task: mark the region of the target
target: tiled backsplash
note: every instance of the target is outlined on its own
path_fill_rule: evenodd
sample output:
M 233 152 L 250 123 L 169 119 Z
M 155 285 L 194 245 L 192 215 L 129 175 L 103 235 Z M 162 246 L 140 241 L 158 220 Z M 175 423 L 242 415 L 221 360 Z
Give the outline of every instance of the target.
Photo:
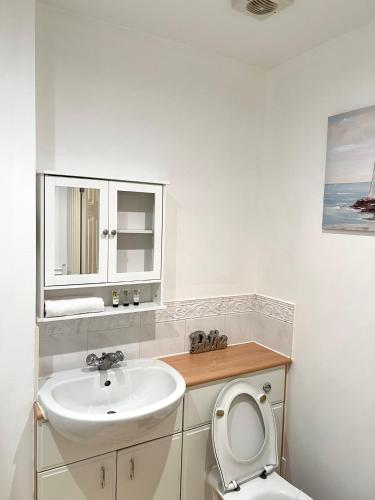
M 287 355 L 292 355 L 293 324 L 294 318 L 294 305 L 286 302 L 255 294 L 192 300 L 166 302 L 167 309 L 158 311 L 53 322 L 40 326 L 40 377 L 55 371 L 84 366 L 87 353 L 92 352 L 99 354 L 104 351 L 123 350 L 127 359 L 142 357 L 156 357 L 189 351 L 189 335 L 192 331 L 200 329 L 206 331 L 217 329 L 228 336 L 230 344 L 256 341 Z

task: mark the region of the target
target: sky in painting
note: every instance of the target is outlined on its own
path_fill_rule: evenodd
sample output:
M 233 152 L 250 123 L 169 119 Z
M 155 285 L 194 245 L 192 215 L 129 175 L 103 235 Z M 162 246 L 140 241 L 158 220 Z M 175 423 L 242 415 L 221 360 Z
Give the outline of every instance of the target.
M 374 106 L 330 117 L 328 123 L 328 133 L 326 175 L 326 184 L 339 183 L 369 182 L 371 181 L 375 160 L 375 106 Z

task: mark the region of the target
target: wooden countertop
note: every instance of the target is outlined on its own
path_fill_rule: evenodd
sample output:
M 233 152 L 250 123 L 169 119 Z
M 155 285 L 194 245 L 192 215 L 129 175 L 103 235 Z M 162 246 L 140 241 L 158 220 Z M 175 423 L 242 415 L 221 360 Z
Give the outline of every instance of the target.
M 280 366 L 289 365 L 292 361 L 290 358 L 277 353 L 253 342 L 250 343 L 231 346 L 225 349 L 205 353 L 195 354 L 184 354 L 169 356 L 161 359 L 179 371 L 184 378 L 188 387 L 236 376 Z

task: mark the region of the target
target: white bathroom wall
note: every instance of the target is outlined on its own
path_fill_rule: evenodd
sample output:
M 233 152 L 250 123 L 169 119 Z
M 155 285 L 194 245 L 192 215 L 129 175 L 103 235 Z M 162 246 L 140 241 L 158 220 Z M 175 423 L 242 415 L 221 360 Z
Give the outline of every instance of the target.
M 255 291 L 296 302 L 293 360 L 289 381 L 289 403 L 286 453 L 289 477 L 317 500 L 371 500 L 374 487 L 372 459 L 375 451 L 373 409 L 375 405 L 373 364 L 375 313 L 373 292 L 375 236 L 321 233 L 327 116 L 375 103 L 375 28 L 373 24 L 324 45 L 273 70 L 269 76 L 263 164 L 260 164 L 264 73 L 222 58 L 97 21 L 40 6 L 38 10 L 38 167 L 75 173 L 169 179 L 167 219 L 165 295 L 167 300 L 221 296 Z M 258 312 L 256 323 L 252 311 L 226 312 L 205 318 L 176 318 L 160 323 L 137 316 L 121 325 L 73 323 L 69 325 L 70 342 L 58 335 L 65 329 L 46 332 L 41 346 L 44 370 L 80 365 L 88 349 L 125 345 L 130 356 L 167 354 L 186 348 L 187 327 L 218 327 L 244 340 L 256 339 L 278 350 L 290 349 L 291 321 Z M 260 258 L 257 265 L 257 244 Z
M 33 496 L 33 427 L 32 413 L 34 370 L 35 279 L 35 118 L 34 77 L 34 0 L 3 0 L 0 5 L 0 183 L 2 190 L 0 198 L 0 211 L 2 223 L 0 254 L 1 265 L 0 310 L 0 350 L 1 354 L 0 371 L 1 376 L 0 395 L 0 500 L 31 500 Z
M 255 220 L 256 171 L 259 165 L 263 114 L 264 74 L 260 69 L 247 67 L 231 60 L 102 22 L 39 5 L 37 36 L 38 169 L 60 170 L 75 174 L 169 180 L 166 220 L 165 295 L 166 300 L 208 297 L 255 291 L 256 243 L 250 232 Z
M 375 294 L 373 285 L 375 273 L 375 235 L 346 233 L 323 233 L 321 228 L 327 123 L 328 116 L 375 103 L 375 23 L 322 46 L 273 70 L 270 77 L 264 150 L 265 162 L 262 169 L 259 202 L 262 207 L 262 219 L 259 227 L 261 255 L 257 291 L 296 302 L 296 315 L 293 346 L 294 362 L 291 369 L 288 397 L 287 446 L 288 471 L 290 479 L 304 489 L 316 500 L 370 500 L 374 499 L 375 483 L 373 459 L 375 452 L 375 390 L 374 354 L 375 350 Z

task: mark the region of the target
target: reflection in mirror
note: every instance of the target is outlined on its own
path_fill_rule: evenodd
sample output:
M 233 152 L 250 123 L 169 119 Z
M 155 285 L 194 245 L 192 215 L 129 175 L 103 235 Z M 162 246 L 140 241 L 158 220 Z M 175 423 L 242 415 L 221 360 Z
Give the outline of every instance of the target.
M 99 202 L 100 194 L 98 189 L 74 187 L 56 186 L 55 199 L 55 275 L 68 274 L 89 274 L 98 273 L 99 243 Z

